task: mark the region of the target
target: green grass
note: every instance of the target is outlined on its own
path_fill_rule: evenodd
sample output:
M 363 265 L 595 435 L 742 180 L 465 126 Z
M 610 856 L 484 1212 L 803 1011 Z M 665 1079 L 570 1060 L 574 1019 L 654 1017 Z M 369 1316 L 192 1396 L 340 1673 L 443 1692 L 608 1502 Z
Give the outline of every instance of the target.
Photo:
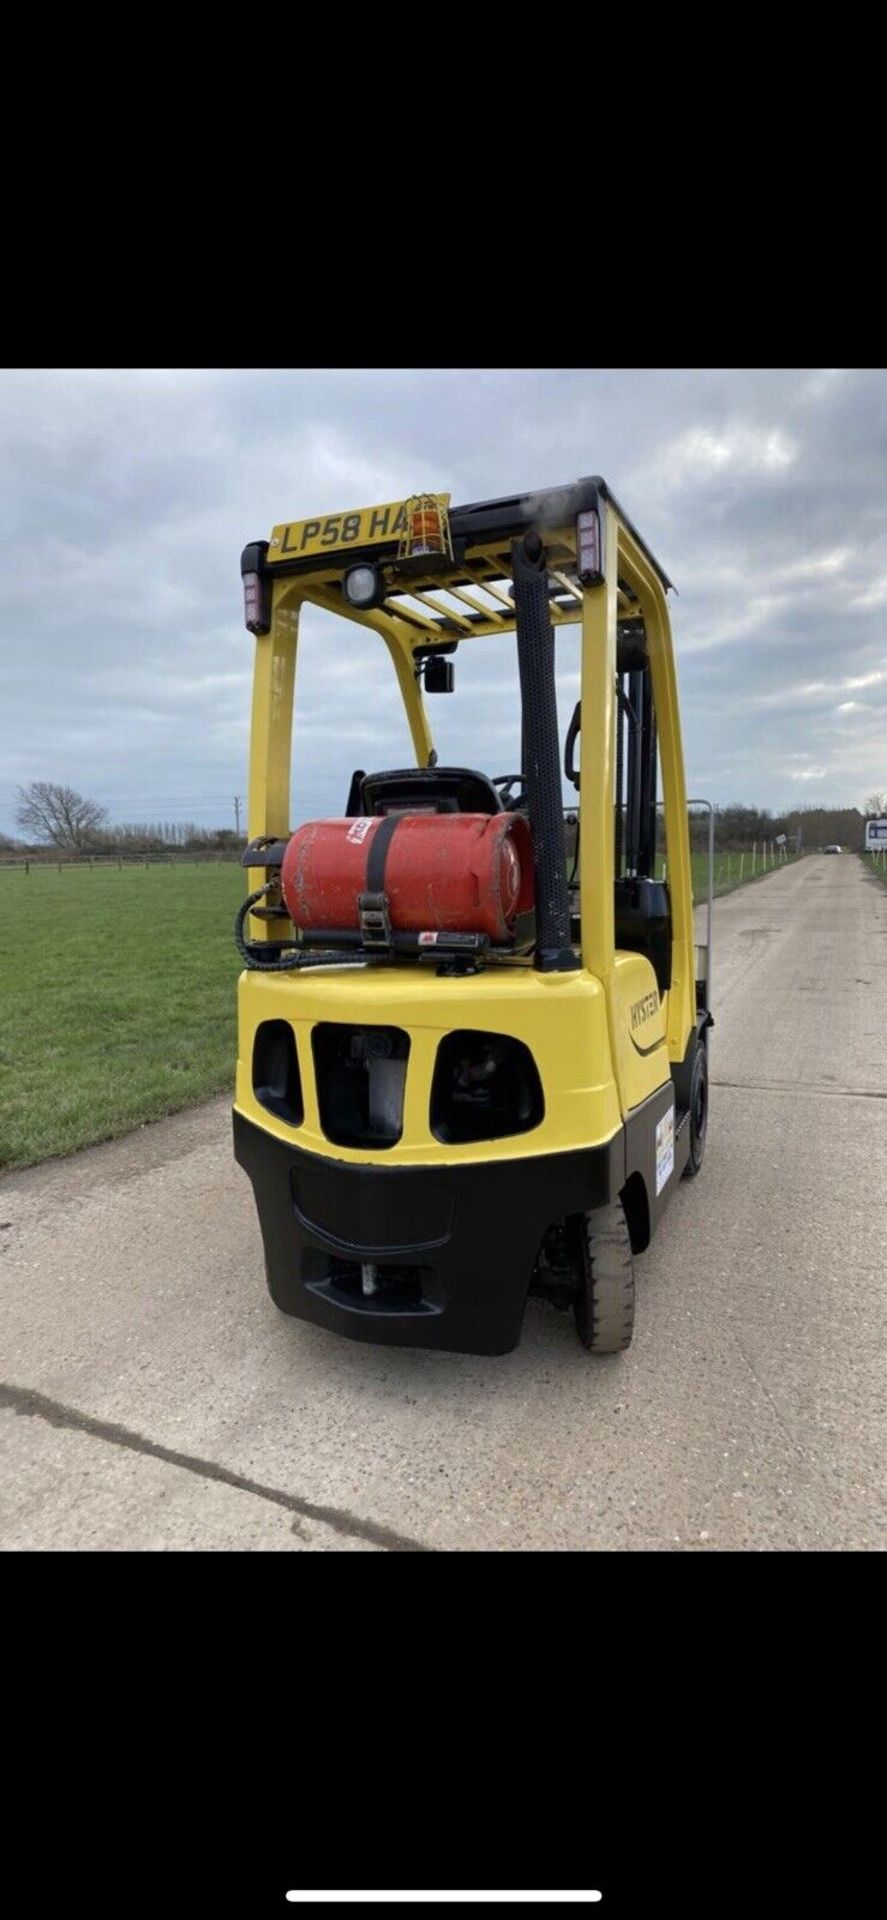
M 719 897 L 768 873 L 794 863 L 793 857 L 784 862 L 768 863 L 765 870 L 759 851 L 756 860 L 756 872 L 751 874 L 751 853 L 746 853 L 742 862 L 742 878 L 740 879 L 740 855 L 736 853 L 727 854 L 716 851 L 714 861 L 714 897 Z M 708 854 L 692 853 L 691 858 L 693 898 L 696 906 L 703 904 L 707 898 L 708 874 Z
M 241 966 L 232 938 L 233 919 L 244 892 L 245 876 L 237 865 L 224 864 L 106 868 L 32 866 L 31 871 L 0 869 L 0 1166 L 24 1166 L 104 1140 L 233 1087 L 236 1046 L 236 980 Z M 706 898 L 706 856 L 693 855 L 693 886 L 697 904 Z M 731 885 L 722 873 L 718 894 L 738 883 L 738 861 L 734 855 Z
M 883 854 L 864 853 L 860 856 L 865 866 L 887 887 L 887 860 Z
M 244 892 L 245 875 L 236 864 L 92 870 L 83 867 L 0 870 L 0 1166 L 28 1165 L 119 1134 L 233 1086 L 236 1045 L 236 980 L 241 966 L 232 938 L 233 919 Z

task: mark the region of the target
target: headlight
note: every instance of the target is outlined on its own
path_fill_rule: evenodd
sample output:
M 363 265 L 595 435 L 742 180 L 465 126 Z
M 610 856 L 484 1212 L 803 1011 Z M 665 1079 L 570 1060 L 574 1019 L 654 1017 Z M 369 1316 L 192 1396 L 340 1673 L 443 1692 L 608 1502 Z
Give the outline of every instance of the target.
M 364 609 L 380 605 L 385 599 L 385 586 L 378 568 L 370 564 L 359 564 L 347 569 L 343 579 L 343 590 L 345 597 L 353 607 Z

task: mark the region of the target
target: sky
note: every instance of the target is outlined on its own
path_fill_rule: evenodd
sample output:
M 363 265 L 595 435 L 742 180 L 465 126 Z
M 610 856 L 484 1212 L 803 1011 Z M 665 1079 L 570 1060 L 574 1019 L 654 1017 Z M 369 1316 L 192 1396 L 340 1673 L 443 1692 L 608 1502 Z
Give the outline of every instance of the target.
M 107 807 L 112 822 L 169 820 L 234 826 L 234 799 L 246 793 L 253 640 L 243 627 L 240 551 L 279 522 L 400 499 L 418 490 L 449 491 L 456 505 L 602 474 L 678 589 L 671 597 L 688 794 L 773 808 L 862 802 L 887 784 L 887 373 L 883 370 L 183 370 L 11 370 L 0 375 L 0 482 L 7 536 L 0 680 L 0 831 L 15 833 L 16 788 L 36 779 L 67 783 Z M 301 622 L 294 736 L 292 821 L 344 810 L 351 770 L 409 765 L 413 757 L 393 670 L 381 641 L 333 617 L 308 609 Z M 517 671 L 513 640 L 490 638 L 459 647 L 455 694 L 427 701 L 440 761 L 506 774 L 519 766 Z M 558 687 L 562 732 L 577 694 L 578 635 L 558 631 Z

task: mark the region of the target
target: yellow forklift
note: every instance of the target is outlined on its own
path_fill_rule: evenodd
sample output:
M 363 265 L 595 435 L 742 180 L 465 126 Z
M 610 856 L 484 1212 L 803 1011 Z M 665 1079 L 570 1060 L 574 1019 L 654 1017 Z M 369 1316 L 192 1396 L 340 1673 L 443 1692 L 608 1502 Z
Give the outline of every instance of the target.
M 695 948 L 689 831 L 666 576 L 601 477 L 456 508 L 440 493 L 281 525 L 242 553 L 246 628 L 256 636 L 249 797 L 248 893 L 234 928 L 241 959 L 234 1152 L 253 1183 L 271 1295 L 279 1309 L 358 1340 L 503 1354 L 517 1345 L 529 1292 L 572 1310 L 583 1347 L 596 1354 L 627 1348 L 635 1321 L 633 1257 L 648 1246 L 679 1176 L 699 1173 L 707 1130 L 710 944 Z M 353 773 L 343 815 L 290 828 L 291 731 L 299 617 L 305 603 L 370 628 L 387 647 L 407 713 L 416 766 Z M 521 772 L 503 776 L 438 764 L 423 695 L 452 691 L 459 647 L 513 632 L 521 699 Z M 555 633 L 564 625 L 580 627 L 581 693 L 561 750 L 556 706 Z M 563 780 L 575 789 L 573 846 L 567 850 Z M 666 881 L 657 875 L 657 807 L 663 807 Z

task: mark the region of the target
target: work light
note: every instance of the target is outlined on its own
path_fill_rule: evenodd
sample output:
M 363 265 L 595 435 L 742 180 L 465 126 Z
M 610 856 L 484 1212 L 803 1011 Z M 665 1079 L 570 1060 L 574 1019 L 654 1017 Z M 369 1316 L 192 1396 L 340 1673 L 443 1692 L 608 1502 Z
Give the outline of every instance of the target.
M 346 598 L 352 606 L 362 609 L 380 605 L 385 597 L 385 586 L 378 568 L 371 564 L 364 563 L 353 566 L 346 571 L 343 580 L 343 590 Z

